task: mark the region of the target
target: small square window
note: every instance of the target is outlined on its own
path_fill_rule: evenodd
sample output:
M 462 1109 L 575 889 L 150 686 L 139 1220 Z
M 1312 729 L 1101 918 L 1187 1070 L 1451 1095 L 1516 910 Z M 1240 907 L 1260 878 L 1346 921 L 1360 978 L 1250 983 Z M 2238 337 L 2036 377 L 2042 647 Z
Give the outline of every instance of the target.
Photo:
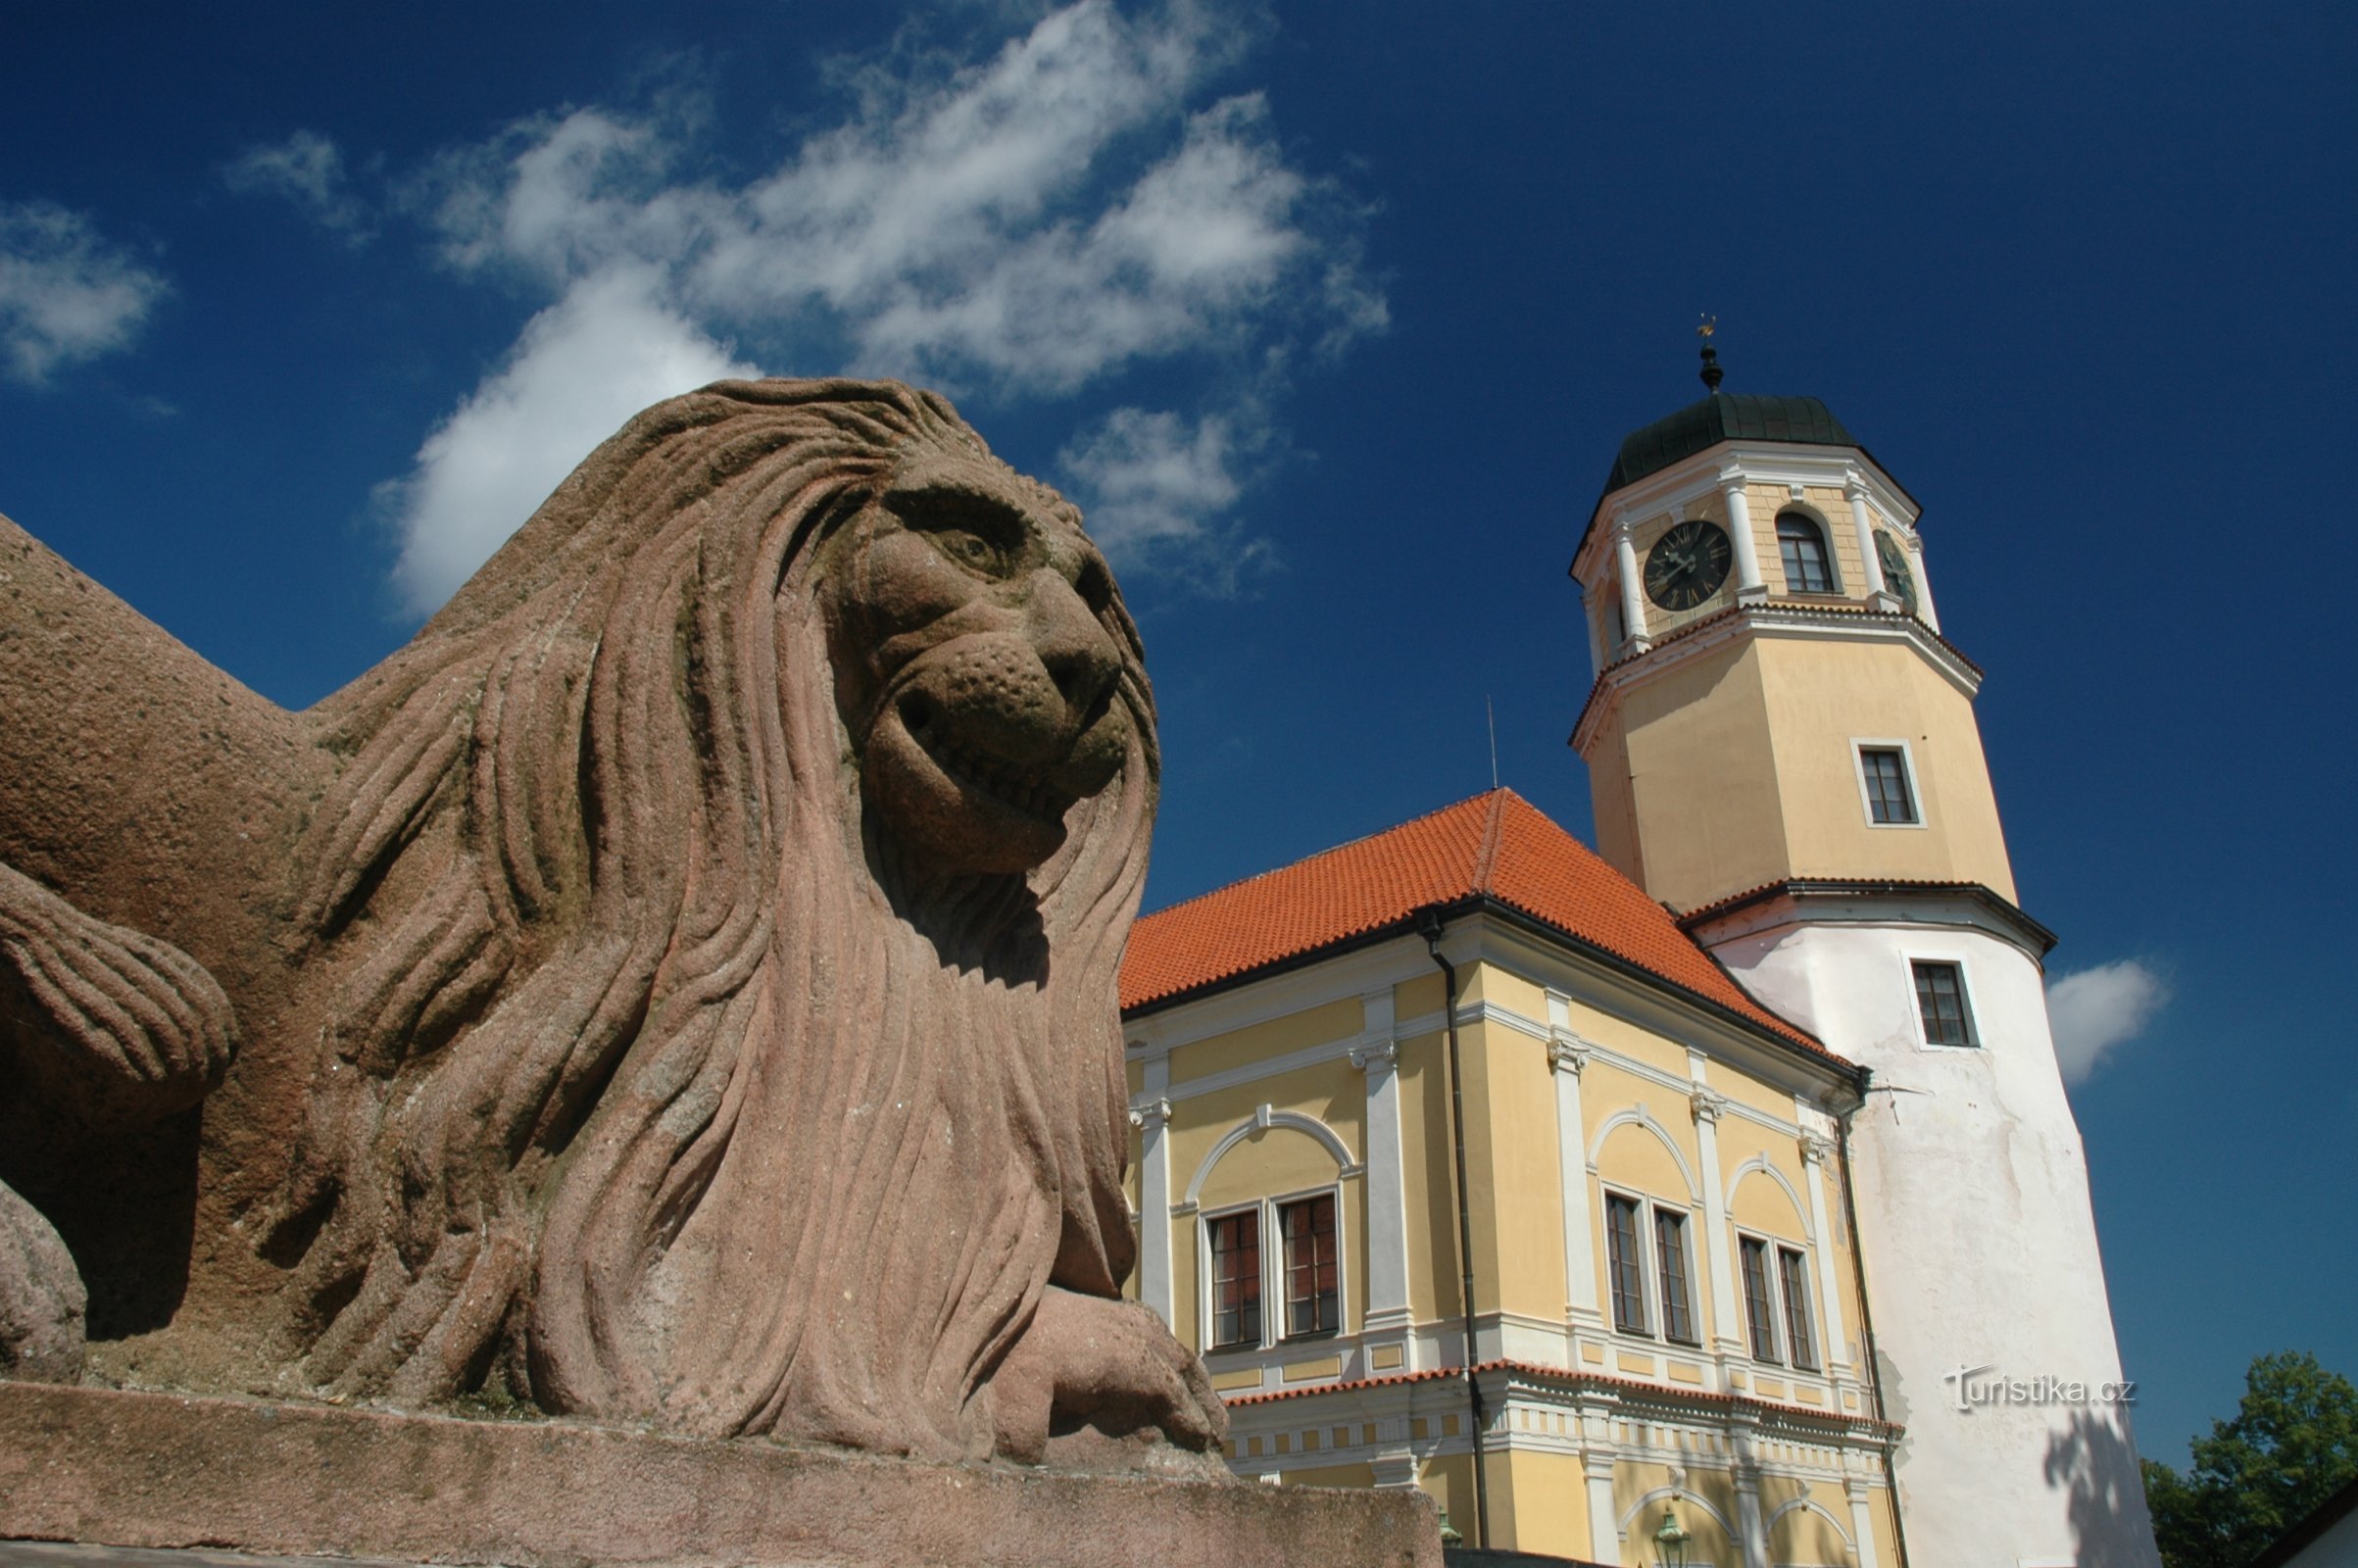
M 1861 746 L 1858 755 L 1871 821 L 1879 825 L 1915 825 L 1921 821 L 1911 788 L 1904 752 L 1900 748 Z
M 1953 961 L 1912 960 L 1911 966 L 1923 1035 L 1928 1045 L 1970 1048 L 1977 1045 L 1969 1004 L 1962 978 L 1961 965 Z

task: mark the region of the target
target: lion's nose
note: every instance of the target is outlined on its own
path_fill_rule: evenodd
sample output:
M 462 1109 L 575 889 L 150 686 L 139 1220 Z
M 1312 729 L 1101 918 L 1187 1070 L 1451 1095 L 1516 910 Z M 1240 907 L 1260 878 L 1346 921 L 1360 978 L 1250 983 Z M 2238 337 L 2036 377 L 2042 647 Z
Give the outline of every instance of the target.
M 1119 675 L 1120 656 L 1111 638 L 1072 585 L 1057 572 L 1043 568 L 1034 575 L 1029 614 L 1031 643 L 1072 715 L 1086 722 L 1107 697 Z

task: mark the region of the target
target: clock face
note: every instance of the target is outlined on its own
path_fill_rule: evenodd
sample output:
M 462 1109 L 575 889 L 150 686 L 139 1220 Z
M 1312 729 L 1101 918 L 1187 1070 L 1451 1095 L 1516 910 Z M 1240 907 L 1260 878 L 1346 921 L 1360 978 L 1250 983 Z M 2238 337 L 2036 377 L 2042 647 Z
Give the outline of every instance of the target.
M 1889 533 L 1879 532 L 1876 536 L 1877 553 L 1887 586 L 1900 601 L 1907 613 L 1916 614 L 1918 608 L 1918 598 L 1912 572 L 1904 552 Z
M 1711 598 L 1725 581 L 1732 560 L 1732 543 L 1724 530 L 1707 520 L 1692 519 L 1676 524 L 1653 544 L 1646 558 L 1642 580 L 1648 596 L 1656 606 L 1669 611 L 1689 610 Z

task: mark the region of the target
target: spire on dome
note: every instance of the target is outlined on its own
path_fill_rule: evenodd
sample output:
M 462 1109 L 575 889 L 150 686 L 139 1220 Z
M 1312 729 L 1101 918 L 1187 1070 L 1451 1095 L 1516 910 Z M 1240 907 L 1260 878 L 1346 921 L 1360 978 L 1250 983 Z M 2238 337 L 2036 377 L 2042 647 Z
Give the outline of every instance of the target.
M 1716 317 L 1704 313 L 1695 331 L 1702 341 L 1700 351 L 1701 363 L 1700 377 L 1709 392 L 1716 394 L 1724 376 L 1724 371 L 1717 362 L 1716 352 L 1711 340 L 1716 328 Z

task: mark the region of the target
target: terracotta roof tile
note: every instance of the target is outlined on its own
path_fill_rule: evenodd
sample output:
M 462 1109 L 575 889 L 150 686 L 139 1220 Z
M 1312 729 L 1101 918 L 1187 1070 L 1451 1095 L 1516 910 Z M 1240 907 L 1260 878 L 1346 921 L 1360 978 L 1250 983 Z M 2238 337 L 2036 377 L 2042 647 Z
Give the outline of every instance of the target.
M 1661 907 L 1586 846 L 1512 791 L 1499 788 L 1381 832 L 1145 916 L 1134 928 L 1121 972 L 1120 1003 L 1125 1010 L 1232 979 L 1404 921 L 1420 908 L 1486 896 L 1633 964 L 1670 985 L 1812 1051 L 1827 1055 L 1820 1043 L 1754 1002 Z

